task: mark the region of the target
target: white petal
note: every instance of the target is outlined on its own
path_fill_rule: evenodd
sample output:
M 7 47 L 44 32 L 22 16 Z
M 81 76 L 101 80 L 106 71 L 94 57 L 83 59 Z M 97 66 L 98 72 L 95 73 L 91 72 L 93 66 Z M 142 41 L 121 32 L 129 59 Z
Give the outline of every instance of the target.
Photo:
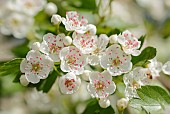
M 92 65 L 98 65 L 99 63 L 99 57 L 96 55 L 90 55 L 88 58 L 89 64 Z
M 105 91 L 110 94 L 114 93 L 116 89 L 116 86 L 114 82 L 112 80 L 109 86 L 108 84 L 108 87 L 106 87 Z
M 60 62 L 60 60 L 59 55 L 54 54 L 50 54 L 49 57 L 55 62 Z
M 107 35 L 105 34 L 101 34 L 98 39 L 99 39 L 98 42 L 98 48 L 102 50 L 104 50 L 109 42 L 109 39 Z
M 63 59 L 64 61 L 65 56 L 69 53 L 69 47 L 66 47 L 64 48 L 60 51 L 59 56 L 62 62 Z
M 28 70 L 24 69 L 26 68 L 28 64 L 26 59 L 22 60 L 22 61 L 20 65 L 20 70 L 23 74 L 24 73 Z
M 100 64 L 102 68 L 108 68 L 110 66 L 110 62 L 108 60 L 108 55 L 105 55 L 101 57 Z
M 105 108 L 109 107 L 110 105 L 110 100 L 106 98 L 101 98 L 99 101 L 99 103 L 100 107 Z
M 98 76 L 99 72 L 97 71 L 93 72 L 91 72 L 90 75 L 89 79 L 91 83 L 92 81 L 92 84 L 94 80 L 98 79 Z
M 132 54 L 133 56 L 137 56 L 140 55 L 141 51 L 139 50 L 133 50 Z
M 69 66 L 66 62 L 62 61 L 61 62 L 60 67 L 63 72 L 70 72 L 71 70 Z
M 37 75 L 30 72 L 31 73 L 25 73 L 25 76 L 29 83 L 30 82 L 34 84 L 39 82 L 40 80 Z
M 111 81 L 112 81 L 112 77 L 110 73 L 109 72 L 105 70 L 106 71 L 104 71 L 101 73 L 104 77 L 106 80 Z
M 162 70 L 165 74 L 170 75 L 170 61 L 167 62 L 163 65 Z

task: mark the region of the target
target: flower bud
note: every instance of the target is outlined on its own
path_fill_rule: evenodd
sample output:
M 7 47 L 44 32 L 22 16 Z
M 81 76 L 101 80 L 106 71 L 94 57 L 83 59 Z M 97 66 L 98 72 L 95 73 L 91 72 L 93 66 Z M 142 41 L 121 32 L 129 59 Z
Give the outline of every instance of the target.
M 34 42 L 31 47 L 32 50 L 36 50 L 39 51 L 40 47 L 40 43 L 38 42 Z
M 65 45 L 71 45 L 72 41 L 72 38 L 70 36 L 66 36 L 63 41 Z
M 96 33 L 96 26 L 92 24 L 90 24 L 87 26 L 87 30 L 90 34 L 95 35 Z
M 128 104 L 128 100 L 126 98 L 122 98 L 118 100 L 116 106 L 117 104 L 117 107 L 119 111 L 123 111 L 127 106 Z
M 50 2 L 46 5 L 45 10 L 45 12 L 49 15 L 51 16 L 52 15 L 56 13 L 57 13 L 58 9 L 56 5 L 54 3 Z
M 109 40 L 111 44 L 119 42 L 117 40 L 118 36 L 115 34 L 116 35 L 111 35 L 109 38 Z
M 86 80 L 84 81 L 89 81 L 89 77 L 91 72 L 90 70 L 85 70 L 83 74 L 81 75 L 82 77 L 82 79 Z
M 51 22 L 55 25 L 56 25 L 61 22 L 61 16 L 57 14 L 53 15 L 52 14 Z
M 109 107 L 110 106 L 110 102 L 109 99 L 105 98 L 101 98 L 99 101 L 99 103 L 100 107 L 105 108 Z
M 29 83 L 26 78 L 25 75 L 21 75 L 20 79 L 20 83 L 24 86 L 27 86 Z

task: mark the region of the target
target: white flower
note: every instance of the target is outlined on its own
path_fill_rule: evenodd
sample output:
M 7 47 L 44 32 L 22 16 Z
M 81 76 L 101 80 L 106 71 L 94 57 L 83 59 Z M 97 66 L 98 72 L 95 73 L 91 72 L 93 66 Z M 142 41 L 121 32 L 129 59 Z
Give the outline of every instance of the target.
M 69 11 L 71 12 L 66 12 L 66 19 L 64 18 L 62 18 L 62 23 L 64 24 L 67 31 L 75 31 L 79 33 L 85 33 L 87 28 L 87 23 L 88 23 L 87 19 L 85 19 L 83 15 L 80 20 L 79 18 L 79 14 L 78 13 L 74 11 Z
M 162 63 L 157 61 L 155 57 L 154 59 L 150 60 L 150 63 L 148 65 L 148 71 L 147 69 L 146 73 L 148 76 L 148 78 L 153 79 L 154 79 L 159 76 L 160 76 L 159 73 L 161 72 L 162 68 Z
M 56 5 L 57 4 L 55 4 L 51 2 L 50 2 L 46 4 L 45 8 L 45 12 L 49 15 L 51 16 L 52 15 L 56 13 L 57 13 L 58 9 Z
M 61 60 L 61 62 L 60 67 L 63 72 L 72 72 L 76 74 L 77 75 L 82 74 L 84 71 L 84 67 L 87 63 L 87 61 L 86 56 L 81 53 L 79 49 L 73 46 L 68 46 L 70 47 L 66 47 L 61 50 L 59 56 Z
M 51 22 L 55 25 L 59 24 L 60 23 L 62 19 L 60 15 L 56 14 L 54 14 L 53 16 L 52 14 Z
M 170 75 L 170 61 L 168 61 L 163 65 L 162 70 L 165 74 Z
M 20 39 L 26 37 L 27 34 L 29 30 L 33 24 L 34 21 L 32 17 L 27 16 L 23 14 L 17 13 L 16 12 L 14 13 L 15 12 L 11 13 L 4 19 L 0 29 L 2 34 L 6 35 L 10 35 L 11 34 L 15 37 Z
M 97 45 L 97 36 L 92 35 L 87 33 L 83 34 L 80 34 L 76 32 L 74 32 L 72 36 L 73 36 L 73 43 L 79 50 L 80 48 L 80 51 L 84 54 L 88 54 L 94 51 L 94 49 L 95 51 L 97 47 L 96 43 Z
M 121 74 L 129 72 L 132 68 L 131 57 L 132 56 L 128 55 L 122 51 L 121 47 L 119 46 L 121 45 L 115 44 L 112 45 L 106 49 L 105 56 L 104 54 L 101 58 L 100 64 L 102 68 L 106 68 L 110 73 L 113 76 L 121 75 Z
M 88 61 L 90 65 L 98 65 L 100 61 L 101 56 L 103 56 L 103 52 L 105 51 L 107 44 L 108 46 L 109 39 L 107 35 L 105 34 L 101 34 L 97 40 L 96 42 L 95 40 L 95 44 L 94 42 L 93 47 L 96 46 L 94 47 L 98 47 L 91 53 L 90 54 L 88 57 Z
M 92 73 L 91 71 L 90 76 L 89 78 L 90 82 L 87 87 L 88 92 L 89 92 L 92 97 L 101 98 L 105 98 L 109 96 L 110 94 L 114 93 L 115 89 L 116 91 L 116 86 L 114 82 L 112 81 L 112 77 L 108 71 L 104 71 L 101 73 L 97 71 L 93 72 Z
M 20 83 L 24 86 L 27 86 L 29 83 L 26 78 L 25 75 L 21 75 L 20 79 Z
M 54 62 L 58 62 L 60 61 L 59 57 L 59 53 L 61 49 L 65 47 L 64 41 L 63 41 L 65 37 L 66 36 L 62 33 L 57 35 L 58 36 L 51 34 L 53 33 L 47 33 L 49 34 L 45 34 L 43 37 L 43 41 L 40 47 L 40 51 L 50 56 Z
M 53 66 L 53 61 L 47 56 L 40 53 L 39 51 L 38 51 L 33 50 L 29 51 L 26 57 L 27 58 L 23 60 L 20 65 L 20 69 L 22 73 L 25 73 L 25 76 L 28 82 L 35 83 L 37 83 L 41 80 L 39 79 L 44 79 L 48 77 L 49 72 L 52 70 Z
M 117 38 L 118 40 L 118 37 L 116 33 L 115 35 L 111 35 L 109 38 L 109 41 L 112 45 L 114 43 L 118 43 Z
M 79 88 L 81 84 L 81 82 L 80 78 L 75 75 L 74 73 L 70 72 L 71 73 L 66 73 L 68 74 L 61 76 L 63 77 L 60 77 L 59 81 L 59 85 L 60 89 L 63 94 L 71 94 L 77 91 Z
M 34 42 L 31 46 L 32 51 L 33 50 L 35 50 L 39 51 L 40 49 L 40 43 L 38 42 Z
M 134 97 L 138 97 L 136 90 L 137 89 L 144 85 L 148 83 L 148 79 L 145 73 L 144 68 L 141 67 L 137 67 L 132 70 L 134 71 L 128 72 L 130 73 L 124 75 L 123 80 L 126 86 L 125 90 L 125 94 L 126 98 L 129 98 L 130 99 Z
M 118 41 L 122 46 L 123 49 L 126 54 L 132 54 L 134 56 L 138 56 L 141 52 L 142 51 L 138 50 L 140 46 L 141 42 L 140 40 L 139 42 L 137 38 L 132 35 L 134 34 L 132 34 L 127 30 L 123 32 L 122 35 L 118 35 Z
M 100 107 L 105 108 L 109 107 L 110 105 L 110 100 L 107 98 L 101 98 L 100 100 L 99 98 L 99 103 Z
M 38 12 L 42 10 L 46 3 L 46 0 L 17 0 L 15 1 L 13 7 L 14 5 L 13 9 L 19 12 L 24 13 L 31 16 L 35 16 Z
M 122 98 L 118 100 L 116 105 L 119 111 L 123 111 L 128 105 L 128 100 L 126 98 Z

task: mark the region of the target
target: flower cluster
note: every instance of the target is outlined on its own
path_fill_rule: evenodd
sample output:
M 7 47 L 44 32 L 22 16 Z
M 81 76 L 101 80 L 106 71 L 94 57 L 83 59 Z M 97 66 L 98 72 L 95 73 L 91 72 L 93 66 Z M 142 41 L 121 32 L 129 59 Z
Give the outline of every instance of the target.
M 0 32 L 5 35 L 12 35 L 16 38 L 20 38 L 19 39 L 26 37 L 26 36 L 33 25 L 34 23 L 34 16 L 45 7 L 45 12 L 52 15 L 52 14 L 56 13 L 57 9 L 57 7 L 55 4 L 51 3 L 48 3 L 48 5 L 46 0 L 3 0 L 3 2 L 0 6 L 1 13 L 0 16 L 0 21 L 1 23 L 0 28 Z
M 112 79 L 117 76 L 123 77 L 123 80 L 126 87 L 125 90 L 125 94 L 126 98 L 130 99 L 133 97 L 138 97 L 136 90 L 142 86 L 149 83 L 153 79 L 157 77 L 162 68 L 162 64 L 156 61 L 156 59 L 150 60 L 150 62 L 146 68 L 140 67 L 134 67 L 131 61 L 133 56 L 137 56 L 141 53 L 140 49 L 141 43 L 134 35 L 127 30 L 118 35 L 117 34 L 111 35 L 109 38 L 106 34 L 96 35 L 96 26 L 88 23 L 84 16 L 80 16 L 76 11 L 66 12 L 66 18 L 60 16 L 56 14 L 51 17 L 51 22 L 59 27 L 61 22 L 67 31 L 67 35 L 58 31 L 58 34 L 48 33 L 43 36 L 43 40 L 41 43 L 35 42 L 32 46 L 32 50 L 28 52 L 26 58 L 21 63 L 20 68 L 22 73 L 25 73 L 25 76 L 28 82 L 34 83 L 38 83 L 41 79 L 45 79 L 48 75 L 52 69 L 57 70 L 58 66 L 61 71 L 58 75 L 62 75 L 59 78 L 58 83 L 60 90 L 63 94 L 71 94 L 75 92 L 80 88 L 81 84 L 81 80 L 80 75 L 86 81 L 88 82 L 87 86 L 87 90 L 92 98 L 98 98 L 100 106 L 105 108 L 109 106 L 110 102 L 108 99 L 109 95 L 113 94 L 116 89 L 116 84 Z M 87 66 L 96 66 L 100 67 L 101 71 L 94 71 Z M 164 72 L 169 73 L 168 62 L 164 66 Z

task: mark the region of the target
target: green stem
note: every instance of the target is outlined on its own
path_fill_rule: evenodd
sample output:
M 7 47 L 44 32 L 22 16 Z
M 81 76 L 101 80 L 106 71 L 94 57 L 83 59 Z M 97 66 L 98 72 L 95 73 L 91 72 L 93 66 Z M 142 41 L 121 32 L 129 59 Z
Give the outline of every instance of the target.
M 119 111 L 119 114 L 124 114 L 124 109 L 123 111 Z
M 54 69 L 57 73 L 58 74 L 61 76 L 61 73 L 57 70 L 56 66 L 53 67 Z
M 73 31 L 69 31 L 67 34 L 68 37 L 72 32 Z
M 60 32 L 59 28 L 60 24 L 59 22 L 56 26 L 57 31 L 58 35 Z

